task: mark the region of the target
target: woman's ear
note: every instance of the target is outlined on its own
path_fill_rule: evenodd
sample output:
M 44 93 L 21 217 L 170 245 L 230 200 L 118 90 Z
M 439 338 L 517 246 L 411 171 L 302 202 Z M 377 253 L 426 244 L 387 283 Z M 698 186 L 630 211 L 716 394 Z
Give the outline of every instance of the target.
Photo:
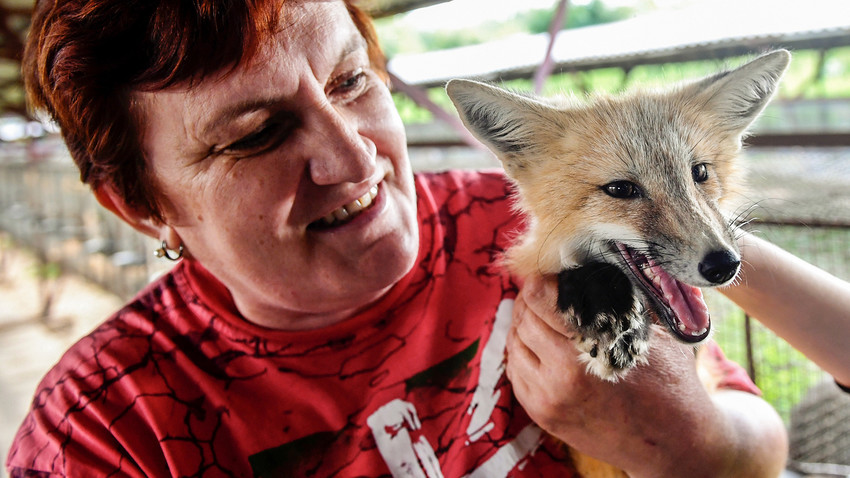
M 124 198 L 120 195 L 112 184 L 108 182 L 104 182 L 94 188 L 94 194 L 98 202 L 104 207 L 116 215 L 136 230 L 155 239 L 161 240 L 166 232 L 165 230 L 168 226 L 148 214 L 141 213 L 127 204 Z

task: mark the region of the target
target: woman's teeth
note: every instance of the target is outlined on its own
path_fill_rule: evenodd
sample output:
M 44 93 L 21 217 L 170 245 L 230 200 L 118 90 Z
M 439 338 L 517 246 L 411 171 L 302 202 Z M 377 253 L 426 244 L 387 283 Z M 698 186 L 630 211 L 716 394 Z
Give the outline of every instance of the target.
M 324 224 L 329 226 L 340 224 L 354 218 L 362 211 L 368 208 L 372 203 L 378 193 L 378 186 L 376 185 L 371 187 L 369 191 L 361 197 L 330 213 L 322 219 Z

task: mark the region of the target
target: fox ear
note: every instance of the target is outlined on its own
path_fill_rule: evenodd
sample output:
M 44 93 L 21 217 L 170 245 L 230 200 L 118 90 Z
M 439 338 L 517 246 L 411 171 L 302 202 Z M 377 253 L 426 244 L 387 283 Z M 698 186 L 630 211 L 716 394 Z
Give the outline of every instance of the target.
M 526 166 L 525 162 L 538 143 L 541 130 L 540 125 L 545 123 L 545 112 L 551 108 L 536 100 L 483 83 L 469 80 L 454 79 L 449 81 L 446 87 L 447 94 L 459 112 L 461 120 L 470 132 L 497 155 L 509 173 L 516 169 L 522 169 Z
M 708 108 L 716 114 L 721 122 L 721 128 L 741 135 L 760 114 L 775 92 L 778 84 L 790 61 L 791 55 L 787 50 L 777 50 L 759 57 L 735 69 L 709 77 L 691 86 L 702 97 L 706 98 Z

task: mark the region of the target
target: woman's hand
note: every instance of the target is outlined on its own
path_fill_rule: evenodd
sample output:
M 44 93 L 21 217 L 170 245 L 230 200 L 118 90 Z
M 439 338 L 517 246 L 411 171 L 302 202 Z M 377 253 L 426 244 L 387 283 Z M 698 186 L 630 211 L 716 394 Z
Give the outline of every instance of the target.
M 632 476 L 776 476 L 784 465 L 786 444 L 784 426 L 773 410 L 759 398 L 740 392 L 722 391 L 710 397 L 697 376 L 693 348 L 677 342 L 660 327 L 653 328 L 648 364 L 636 367 L 626 378 L 615 384 L 588 375 L 571 340 L 575 334 L 555 307 L 557 288 L 555 277 L 529 277 L 515 302 L 513 325 L 507 340 L 508 359 L 507 372 L 517 398 L 535 422 L 548 432 L 578 450 L 625 470 Z

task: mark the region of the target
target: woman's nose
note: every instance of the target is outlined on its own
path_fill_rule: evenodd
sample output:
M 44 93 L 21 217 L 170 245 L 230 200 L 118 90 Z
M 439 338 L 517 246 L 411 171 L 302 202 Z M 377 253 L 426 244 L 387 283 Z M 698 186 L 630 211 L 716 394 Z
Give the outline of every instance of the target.
M 317 113 L 315 120 L 311 150 L 307 152 L 309 156 L 309 173 L 313 182 L 318 185 L 328 185 L 346 182 L 359 183 L 372 177 L 376 167 L 376 144 L 367 137 L 360 134 L 357 119 L 339 112 L 332 107 L 328 107 Z

